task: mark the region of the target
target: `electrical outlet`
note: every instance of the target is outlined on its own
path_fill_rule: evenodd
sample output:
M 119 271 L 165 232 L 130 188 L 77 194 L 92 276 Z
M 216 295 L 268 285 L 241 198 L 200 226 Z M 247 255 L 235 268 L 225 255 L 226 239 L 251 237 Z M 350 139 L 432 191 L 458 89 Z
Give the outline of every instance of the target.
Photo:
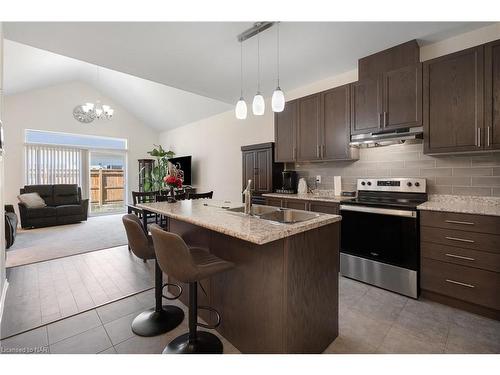
M 316 178 L 316 183 L 321 183 L 321 175 L 317 175 Z

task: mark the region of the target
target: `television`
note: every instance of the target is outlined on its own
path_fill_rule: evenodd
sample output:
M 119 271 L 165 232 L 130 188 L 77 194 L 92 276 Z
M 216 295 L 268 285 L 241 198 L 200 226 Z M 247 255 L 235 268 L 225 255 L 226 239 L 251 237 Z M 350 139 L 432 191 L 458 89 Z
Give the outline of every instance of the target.
M 178 157 L 170 158 L 169 161 L 170 162 L 175 165 L 178 169 L 182 170 L 184 174 L 184 178 L 183 185 L 191 185 L 192 182 L 191 177 L 192 179 L 191 170 L 191 161 L 192 157 L 190 156 L 185 156 L 183 157 Z

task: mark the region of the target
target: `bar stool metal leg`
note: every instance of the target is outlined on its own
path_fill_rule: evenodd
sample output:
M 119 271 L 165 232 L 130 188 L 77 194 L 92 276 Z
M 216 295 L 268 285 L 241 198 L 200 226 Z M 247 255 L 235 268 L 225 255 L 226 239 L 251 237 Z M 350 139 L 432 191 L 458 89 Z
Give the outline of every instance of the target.
M 162 299 L 163 277 L 162 271 L 159 266 L 157 261 L 155 259 L 155 307 L 147 310 L 137 316 L 132 323 L 132 330 L 136 335 L 149 337 L 162 334 L 172 330 L 178 326 L 184 320 L 184 313 L 182 309 L 176 306 L 168 305 L 162 305 Z
M 162 354 L 223 354 L 223 344 L 217 336 L 211 333 L 204 331 L 198 331 L 197 328 L 198 325 L 197 320 L 198 305 L 197 300 L 197 282 L 191 282 L 189 285 L 189 332 L 176 338 L 167 345 Z

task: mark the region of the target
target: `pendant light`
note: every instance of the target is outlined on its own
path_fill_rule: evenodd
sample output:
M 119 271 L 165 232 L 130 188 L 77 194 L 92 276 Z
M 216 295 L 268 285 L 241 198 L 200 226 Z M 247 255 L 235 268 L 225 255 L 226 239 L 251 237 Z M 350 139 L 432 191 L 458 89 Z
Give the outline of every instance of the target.
M 243 41 L 241 41 L 240 44 L 240 85 L 241 89 L 240 94 L 240 98 L 237 103 L 236 105 L 235 112 L 236 118 L 242 120 L 246 119 L 247 115 L 247 106 L 245 101 L 243 97 Z
M 272 108 L 273 112 L 281 112 L 284 110 L 285 104 L 285 99 L 284 94 L 280 87 L 279 80 L 279 53 L 280 55 L 279 46 L 279 27 L 280 23 L 278 21 L 277 26 L 277 87 L 273 93 L 272 98 Z
M 265 111 L 265 104 L 264 99 L 260 92 L 260 31 L 257 35 L 257 45 L 258 49 L 257 54 L 258 55 L 257 64 L 258 79 L 257 92 L 253 100 L 252 109 L 254 115 L 259 116 L 263 115 Z

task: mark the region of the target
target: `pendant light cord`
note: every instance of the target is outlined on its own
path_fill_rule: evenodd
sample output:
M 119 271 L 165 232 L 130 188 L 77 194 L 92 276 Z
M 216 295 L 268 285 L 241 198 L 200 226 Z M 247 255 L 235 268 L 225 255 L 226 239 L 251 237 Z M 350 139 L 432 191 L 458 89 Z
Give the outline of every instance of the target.
M 279 54 L 280 48 L 280 36 L 279 31 L 280 23 L 278 20 L 277 25 L 277 87 L 281 86 L 280 85 L 280 52 Z
M 257 90 L 259 94 L 260 92 L 260 30 L 257 35 L 258 52 L 257 56 L 258 55 L 257 67 L 258 69 L 258 85 Z
M 241 87 L 240 94 L 240 98 L 243 98 L 243 42 L 240 42 L 240 89 Z

